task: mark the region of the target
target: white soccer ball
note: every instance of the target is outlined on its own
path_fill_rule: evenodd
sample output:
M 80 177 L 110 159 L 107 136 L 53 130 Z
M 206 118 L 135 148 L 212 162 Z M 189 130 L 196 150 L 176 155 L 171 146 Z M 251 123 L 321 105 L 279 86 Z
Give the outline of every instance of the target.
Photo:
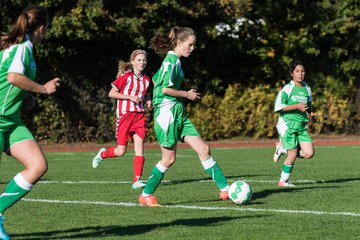
M 230 185 L 229 192 L 229 198 L 236 204 L 247 204 L 250 200 L 252 196 L 252 190 L 251 186 L 247 183 L 243 181 L 236 181 Z

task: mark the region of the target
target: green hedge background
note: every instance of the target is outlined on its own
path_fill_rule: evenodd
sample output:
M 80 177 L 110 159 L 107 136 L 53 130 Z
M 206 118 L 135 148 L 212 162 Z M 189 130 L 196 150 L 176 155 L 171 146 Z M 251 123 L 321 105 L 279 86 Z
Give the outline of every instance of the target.
M 312 88 L 315 108 L 320 122 L 309 127 L 313 134 L 360 134 L 360 85 L 359 81 L 360 59 L 360 1 L 345 0 L 341 1 L 327 0 L 224 0 L 192 1 L 158 0 L 154 1 L 110 0 L 43 0 L 30 2 L 47 7 L 51 16 L 50 30 L 42 44 L 36 48 L 39 70 L 39 82 L 44 82 L 56 76 L 62 77 L 62 86 L 54 96 L 36 96 L 36 106 L 31 112 L 23 112 L 23 119 L 40 141 L 53 143 L 74 142 L 103 142 L 114 141 L 115 101 L 107 97 L 111 82 L 116 78 L 118 60 L 127 60 L 132 50 L 139 48 L 149 51 L 147 73 L 151 77 L 160 66 L 162 58 L 148 48 L 149 41 L 156 31 L 168 32 L 175 25 L 192 27 L 197 32 L 197 46 L 191 58 L 181 60 L 186 77 L 184 89 L 195 88 L 204 96 L 200 102 L 187 103 L 187 112 L 205 140 L 211 140 L 244 137 L 261 138 L 277 138 L 275 126 L 277 117 L 273 110 L 275 98 L 279 88 L 290 80 L 287 69 L 293 60 L 299 59 L 306 63 L 306 80 Z M 1 0 L 0 31 L 7 31 L 19 13 L 29 2 L 20 0 Z M 148 109 L 148 141 L 154 141 L 152 109 Z

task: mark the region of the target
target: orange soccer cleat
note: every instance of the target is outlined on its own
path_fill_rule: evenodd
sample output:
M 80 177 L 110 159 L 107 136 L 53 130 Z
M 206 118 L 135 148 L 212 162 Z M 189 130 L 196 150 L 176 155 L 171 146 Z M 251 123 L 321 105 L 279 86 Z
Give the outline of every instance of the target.
M 278 184 L 279 187 L 295 187 L 295 185 L 289 182 L 279 181 Z
M 220 200 L 225 200 L 229 199 L 229 195 L 228 191 L 220 191 L 220 192 L 219 196 Z
M 161 205 L 157 203 L 157 198 L 152 195 L 146 196 L 148 197 L 143 197 L 142 194 L 140 194 L 139 199 L 139 204 L 141 205 L 145 205 L 147 207 L 160 207 Z

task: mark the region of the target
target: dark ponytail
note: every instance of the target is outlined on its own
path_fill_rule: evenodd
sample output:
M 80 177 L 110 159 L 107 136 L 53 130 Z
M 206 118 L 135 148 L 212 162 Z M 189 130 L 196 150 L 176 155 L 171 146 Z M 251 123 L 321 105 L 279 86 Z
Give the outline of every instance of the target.
M 35 32 L 37 28 L 43 25 L 45 26 L 49 23 L 48 13 L 47 9 L 43 7 L 35 5 L 33 5 L 25 8 L 18 17 L 15 24 L 9 33 L 5 34 L 1 36 L 1 47 L 5 49 L 11 46 L 11 45 L 21 43 L 25 38 L 26 34 L 31 34 Z
M 150 44 L 150 48 L 154 50 L 157 54 L 163 55 L 167 53 L 168 51 L 173 50 L 175 49 L 178 39 L 182 42 L 186 41 L 187 39 L 190 35 L 194 35 L 195 37 L 195 33 L 193 29 L 186 27 L 182 27 L 174 26 L 170 31 L 168 35 L 158 33 L 151 39 Z

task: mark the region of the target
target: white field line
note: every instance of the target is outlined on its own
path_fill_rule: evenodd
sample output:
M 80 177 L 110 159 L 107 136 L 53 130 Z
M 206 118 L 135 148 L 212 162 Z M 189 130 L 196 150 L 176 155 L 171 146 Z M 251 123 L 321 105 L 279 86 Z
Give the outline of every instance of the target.
M 131 181 L 66 181 L 46 180 L 41 180 L 37 183 L 42 184 L 130 184 L 133 182 Z M 213 180 L 200 180 L 196 181 L 188 180 L 165 180 L 161 182 L 164 183 L 178 183 L 191 181 L 192 182 L 197 182 L 201 183 L 206 182 L 213 182 Z M 325 183 L 328 181 L 326 180 L 312 180 L 301 179 L 297 180 L 294 180 L 291 182 L 296 183 Z M 279 181 L 277 180 L 259 180 L 243 179 L 239 179 L 247 182 L 258 183 L 276 183 Z M 355 182 L 360 182 L 360 180 L 350 180 L 345 182 L 348 182 L 346 183 Z
M 162 208 L 186 209 L 197 210 L 206 210 L 231 211 L 237 211 L 260 212 L 267 212 L 282 213 L 297 214 L 320 215 L 326 215 L 345 216 L 360 217 L 360 213 L 342 212 L 329 212 L 321 211 L 299 210 L 273 209 L 264 209 L 241 207 L 208 207 L 200 206 L 178 205 L 162 205 L 161 209 Z M 116 206 L 131 207 L 135 207 L 140 206 L 139 204 L 127 202 L 107 202 L 99 201 L 101 202 L 95 201 L 71 201 L 61 200 L 39 199 L 35 199 L 23 198 L 22 201 L 33 202 L 55 203 L 60 204 L 74 204 L 93 205 Z

